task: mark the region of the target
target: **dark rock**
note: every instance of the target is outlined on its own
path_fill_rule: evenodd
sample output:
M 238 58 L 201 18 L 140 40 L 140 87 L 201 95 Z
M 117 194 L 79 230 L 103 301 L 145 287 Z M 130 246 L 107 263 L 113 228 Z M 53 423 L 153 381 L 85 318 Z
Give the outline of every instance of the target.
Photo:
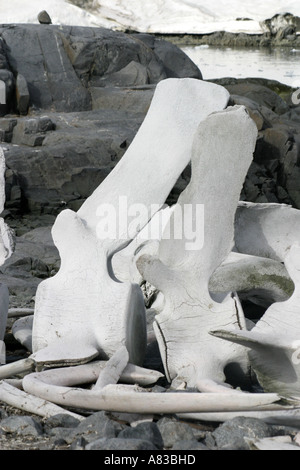
M 12 141 L 13 131 L 14 128 L 17 124 L 17 119 L 12 118 L 4 118 L 0 120 L 0 142 L 5 142 L 9 143 Z
M 20 114 L 22 115 L 26 115 L 28 111 L 29 106 L 30 96 L 26 80 L 23 75 L 19 74 L 17 75 L 16 84 L 16 102 L 17 108 Z
M 141 423 L 134 427 L 128 427 L 121 431 L 117 438 L 136 439 L 140 439 L 152 442 L 156 448 L 161 449 L 163 448 L 163 440 L 160 432 L 158 427 L 156 423 L 150 422 Z
M 0 429 L 8 434 L 15 434 L 25 436 L 30 436 L 37 437 L 43 435 L 43 430 L 40 422 L 33 418 L 29 416 L 12 416 L 4 419 L 0 422 Z
M 141 439 L 112 438 L 108 439 L 103 438 L 92 442 L 86 445 L 85 450 L 124 450 L 128 451 L 135 450 L 158 450 L 153 443 L 149 441 Z
M 141 114 L 146 115 L 151 103 L 156 85 L 146 85 L 148 86 L 136 87 L 132 87 L 132 86 L 124 88 L 120 87 L 91 87 L 90 89 L 93 109 L 97 109 L 121 110 L 127 109 L 136 114 L 143 113 Z
M 294 32 L 300 31 L 300 18 L 289 13 L 284 13 L 282 14 L 277 14 L 272 17 L 265 20 L 261 22 L 261 25 L 267 29 L 268 29 L 271 34 L 276 36 L 279 33 L 287 28 L 292 28 Z
M 261 105 L 265 106 L 270 109 L 274 112 L 278 114 L 283 114 L 289 110 L 287 103 L 274 92 L 267 87 L 250 83 L 242 83 L 234 85 L 229 85 L 225 86 L 230 93 L 236 95 L 241 95 L 252 100 Z
M 51 24 L 52 22 L 50 17 L 46 10 L 42 10 L 38 15 L 38 20 L 40 24 Z
M 117 112 L 105 110 L 77 114 L 73 113 L 59 116 L 50 114 L 51 121 L 56 123 L 56 130 L 51 132 L 32 134 L 26 132 L 31 129 L 28 118 L 22 118 L 19 122 L 13 137 L 13 142 L 26 142 L 42 135 L 43 139 L 43 147 L 29 147 L 28 145 L 8 146 L 5 152 L 7 166 L 18 176 L 18 180 L 22 194 L 22 204 L 30 211 L 38 214 L 45 213 L 57 213 L 62 209 L 69 206 L 70 202 L 88 197 L 93 191 L 105 178 L 120 159 L 130 144 L 144 118 L 144 114 L 130 114 L 121 110 Z M 6 205 L 12 203 L 8 192 Z M 32 123 L 42 122 L 34 118 Z
M 118 423 L 108 418 L 107 414 L 103 411 L 102 411 L 91 414 L 92 415 L 86 418 L 75 428 L 70 430 L 70 432 L 63 434 L 65 435 L 64 439 L 69 443 L 80 437 L 84 437 L 87 442 L 91 442 L 103 438 L 108 439 L 115 438 L 120 431 L 122 430 L 122 426 Z
M 201 443 L 194 439 L 195 440 L 189 440 L 181 439 L 183 440 L 176 441 L 172 447 L 172 450 L 190 450 L 194 451 L 209 450 L 207 446 Z
M 71 111 L 85 109 L 90 109 L 90 100 L 88 92 L 78 78 L 69 60 L 65 51 L 62 36 L 58 28 L 47 25 L 14 25 L 13 27 L 7 28 L 4 27 L 0 28 L 0 34 L 5 42 L 7 47 L 7 54 L 10 65 L 13 71 L 22 75 L 25 79 L 27 83 L 30 96 L 30 106 L 45 109 L 55 109 L 59 111 Z M 24 54 L 24 50 L 31 51 L 27 54 Z
M 61 427 L 56 427 L 49 429 L 46 431 L 48 436 L 52 438 L 56 441 L 61 441 L 65 443 L 69 443 L 73 441 L 73 428 Z
M 45 427 L 50 428 L 62 427 L 65 428 L 74 428 L 80 424 L 80 420 L 73 416 L 68 414 L 61 413 L 61 414 L 54 415 L 45 419 L 44 423 Z
M 188 57 L 184 52 L 172 43 L 151 35 L 139 33 L 141 34 L 133 34 L 133 36 L 143 42 L 156 53 L 155 54 L 160 60 L 164 66 L 167 77 L 173 77 L 180 78 L 189 77 L 198 79 L 202 79 L 202 75 L 199 69 Z
M 19 119 L 13 131 L 12 142 L 14 144 L 30 146 L 32 147 L 41 146 L 46 136 L 46 132 L 55 130 L 55 123 L 47 116 L 38 117 L 26 119 Z
M 87 444 L 87 441 L 82 437 L 78 437 L 80 438 L 75 439 L 72 443 L 69 448 L 71 450 L 85 450 L 85 448 Z
M 157 425 L 161 434 L 165 448 L 171 448 L 177 441 L 182 440 L 195 440 L 195 436 L 191 427 L 187 424 L 170 418 L 164 417 L 157 422 Z
M 219 450 L 248 450 L 251 449 L 246 439 L 253 440 L 257 440 L 272 436 L 273 434 L 272 427 L 261 420 L 254 418 L 237 417 L 231 420 L 229 420 L 219 426 L 212 434 Z

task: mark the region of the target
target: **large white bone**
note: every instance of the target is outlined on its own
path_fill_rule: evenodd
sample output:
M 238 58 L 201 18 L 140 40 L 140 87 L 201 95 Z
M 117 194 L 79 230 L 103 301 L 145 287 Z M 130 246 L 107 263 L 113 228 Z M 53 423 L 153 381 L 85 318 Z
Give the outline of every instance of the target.
M 80 415 L 64 409 L 52 403 L 35 396 L 27 393 L 9 384 L 4 381 L 0 381 L 0 400 L 5 403 L 9 405 L 17 408 L 23 411 L 35 414 L 46 418 L 52 416 L 59 414 L 67 414 L 72 416 L 80 420 L 84 420 L 84 417 Z
M 239 252 L 251 255 L 269 258 L 283 262 L 291 246 L 296 242 L 300 242 L 300 210 L 285 204 L 265 203 L 254 203 L 241 201 L 236 212 L 235 225 L 235 249 Z
M 235 252 L 231 252 L 224 262 L 216 270 L 212 276 L 209 283 L 209 290 L 213 293 L 224 293 L 232 291 L 237 291 L 241 300 L 245 299 L 266 308 L 275 302 L 287 300 L 292 294 L 294 290 L 294 285 L 283 264 L 273 259 L 250 255 L 247 255 Z
M 199 127 L 194 142 L 192 161 L 192 175 L 190 183 L 180 196 L 176 207 L 170 220 L 170 227 L 175 226 L 169 241 L 166 236 L 160 241 L 158 258 L 142 255 L 137 261 L 137 265 L 144 278 L 159 289 L 164 294 L 164 306 L 154 322 L 154 327 L 168 380 L 178 377 L 192 387 L 196 386 L 202 391 L 215 390 L 215 382 L 224 382 L 224 369 L 227 364 L 238 362 L 243 364 L 245 357 L 240 348 L 227 347 L 225 342 L 220 344 L 209 337 L 209 330 L 214 329 L 213 325 L 231 325 L 236 329 L 245 328 L 244 317 L 237 298 L 228 295 L 221 304 L 212 300 L 208 287 L 210 278 L 215 270 L 229 254 L 233 245 L 234 217 L 244 179 L 251 161 L 256 141 L 257 129 L 243 107 L 234 107 L 222 112 L 212 114 Z M 177 231 L 182 225 L 179 215 L 188 207 L 193 211 L 185 215 L 184 224 L 192 221 L 197 228 L 196 236 L 201 236 L 204 231 L 204 245 L 190 247 L 187 233 L 180 239 L 175 239 Z M 196 213 L 201 204 L 204 209 L 204 224 L 196 226 L 201 217 Z
M 278 392 L 283 396 L 300 398 L 300 286 L 300 245 L 294 244 L 290 249 L 285 259 L 285 264 L 288 272 L 295 285 L 295 289 L 291 297 L 285 301 L 272 304 L 252 330 L 248 332 L 238 332 L 225 330 L 221 330 L 212 332 L 215 336 L 244 345 L 248 348 L 250 348 L 249 355 L 252 366 L 262 387 L 267 391 Z
M 84 365 L 71 368 L 58 368 L 25 376 L 23 380 L 23 387 L 26 392 L 37 396 L 51 402 L 65 406 L 85 409 L 140 413 L 170 413 L 206 411 L 224 411 L 258 409 L 276 409 L 280 397 L 276 394 L 231 393 L 227 394 L 213 393 L 157 393 L 149 392 L 141 393 L 140 388 L 136 393 L 131 386 L 107 386 L 100 390 L 95 389 L 87 390 L 74 386 L 80 384 L 80 380 L 85 384 L 87 378 L 76 372 L 76 368 L 81 367 L 85 371 L 88 365 Z
M 123 344 L 128 349 L 130 361 L 139 365 L 143 360 L 146 343 L 146 327 L 143 297 L 139 285 L 119 282 L 114 275 L 111 265 L 111 256 L 130 242 L 164 202 L 178 177 L 190 160 L 192 141 L 198 124 L 212 112 L 226 107 L 230 95 L 223 87 L 193 79 L 167 79 L 158 84 L 147 116 L 126 153 L 116 167 L 86 201 L 77 213 L 67 210 L 59 214 L 52 230 L 52 236 L 61 256 L 61 268 L 55 276 L 41 283 L 37 289 L 33 329 L 33 351 L 38 355 L 41 349 L 44 360 L 48 357 L 51 362 L 87 362 L 95 353 L 105 358 L 109 357 Z M 107 224 L 112 228 L 115 222 L 117 233 L 104 234 Z M 129 225 L 125 206 L 133 219 Z

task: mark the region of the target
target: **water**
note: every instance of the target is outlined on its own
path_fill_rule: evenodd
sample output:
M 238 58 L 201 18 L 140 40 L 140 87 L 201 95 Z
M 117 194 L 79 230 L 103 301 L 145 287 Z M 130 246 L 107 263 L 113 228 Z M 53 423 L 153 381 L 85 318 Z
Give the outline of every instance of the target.
M 264 48 L 223 48 L 204 45 L 194 46 L 181 47 L 184 52 L 189 56 L 200 69 L 205 80 L 217 78 L 230 77 L 241 78 L 256 77 L 272 79 L 296 88 L 300 88 L 300 49 L 294 49 L 290 47 L 274 48 L 270 49 Z

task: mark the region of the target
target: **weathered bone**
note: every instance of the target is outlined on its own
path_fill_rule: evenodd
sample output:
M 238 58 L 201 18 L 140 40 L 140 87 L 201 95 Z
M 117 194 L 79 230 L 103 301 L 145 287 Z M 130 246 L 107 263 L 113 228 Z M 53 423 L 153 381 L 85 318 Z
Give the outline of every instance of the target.
M 19 374 L 22 374 L 34 371 L 35 369 L 35 363 L 34 358 L 31 357 L 24 359 L 10 363 L 11 364 L 2 365 L 0 368 L 0 380 L 9 378 Z
M 197 386 L 201 390 L 207 390 L 210 383 L 213 388 L 225 381 L 224 368 L 228 364 L 237 362 L 245 366 L 245 355 L 240 348 L 228 347 L 224 341 L 221 345 L 209 338 L 209 331 L 216 325 L 230 325 L 238 329 L 246 327 L 242 310 L 236 297 L 229 294 L 221 303 L 213 301 L 208 290 L 209 279 L 215 270 L 229 254 L 233 245 L 234 217 L 244 179 L 251 161 L 256 141 L 257 129 L 243 107 L 234 107 L 222 112 L 213 114 L 200 124 L 194 143 L 191 181 L 180 197 L 170 220 L 170 225 L 176 223 L 176 215 L 189 203 L 193 208 L 193 215 L 188 214 L 195 225 L 197 204 L 204 204 L 204 243 L 202 248 L 197 247 L 192 251 L 186 250 L 187 238 L 178 239 L 162 239 L 159 248 L 159 255 L 156 259 L 143 254 L 137 261 L 137 265 L 144 278 L 160 290 L 164 296 L 164 309 L 157 315 L 154 327 L 167 376 L 170 381 L 178 376 L 192 387 Z M 180 229 L 180 217 L 179 224 L 173 230 Z
M 300 451 L 300 446 L 293 444 L 290 436 L 274 436 L 276 437 L 265 438 L 257 440 L 248 439 L 249 446 L 251 450 L 274 451 L 279 451 L 277 450 L 286 451 Z
M 143 297 L 139 285 L 128 283 L 121 283 L 114 277 L 111 266 L 111 256 L 129 243 L 165 201 L 172 187 L 190 159 L 192 140 L 198 124 L 212 112 L 226 107 L 230 94 L 222 87 L 194 79 L 167 79 L 158 84 L 148 113 L 135 138 L 120 162 L 82 206 L 77 214 L 67 209 L 60 213 L 52 229 L 52 236 L 61 256 L 61 267 L 56 275 L 40 284 L 37 291 L 33 330 L 33 350 L 37 356 L 42 349 L 43 361 L 47 356 L 51 362 L 78 362 L 91 360 L 93 352 L 105 358 L 110 357 L 122 344 L 127 347 L 131 363 L 142 364 L 146 345 L 146 329 Z M 124 201 L 134 217 L 133 225 L 128 228 L 127 214 L 120 214 L 116 228 L 118 233 L 109 238 L 104 229 L 103 218 L 110 224 L 114 224 Z M 108 210 L 107 218 L 102 214 Z
M 59 414 L 67 414 L 72 416 L 80 420 L 84 420 L 84 417 L 78 414 L 71 412 L 60 407 L 35 396 L 20 390 L 4 381 L 0 381 L 0 400 L 5 403 L 9 405 L 30 413 L 32 413 L 44 417 L 48 417 L 53 416 Z
M 214 273 L 211 278 L 209 284 L 209 291 L 215 294 L 224 293 L 231 291 L 237 291 L 240 299 L 247 299 L 255 304 L 268 308 L 272 303 L 286 300 L 291 296 L 294 290 L 294 285 L 283 264 L 272 259 L 232 252 Z
M 151 385 L 164 375 L 159 372 L 154 370 L 148 369 L 129 363 L 122 372 L 121 379 L 125 383 L 136 383 L 143 386 Z M 79 380 L 79 383 L 91 383 L 95 381 L 101 372 L 105 367 L 108 361 L 95 361 L 81 366 L 65 368 L 64 371 L 66 377 L 71 377 L 70 381 Z M 0 380 L 7 379 L 20 374 L 27 374 L 39 368 L 39 364 L 35 360 L 35 355 L 33 354 L 26 359 L 19 360 L 7 365 L 0 367 Z
M 23 380 L 23 388 L 27 392 L 57 404 L 71 407 L 94 410 L 99 410 L 140 413 L 171 413 L 205 411 L 214 411 L 247 410 L 255 408 L 262 409 L 276 407 L 276 403 L 281 399 L 277 394 L 257 394 L 241 393 L 237 394 L 203 393 L 168 393 L 134 392 L 131 387 L 128 392 L 125 386 L 108 386 L 100 390 L 86 390 L 73 387 L 80 382 L 79 374 L 71 374 L 63 368 L 26 375 Z
M 16 340 L 31 352 L 32 352 L 32 333 L 33 319 L 33 315 L 29 315 L 29 316 L 19 318 L 19 319 L 15 321 L 12 327 L 12 333 Z
M 269 258 L 283 262 L 291 246 L 295 243 L 299 241 L 300 225 L 300 210 L 291 207 L 285 204 L 240 202 L 236 213 L 235 224 L 235 249 L 239 252 L 251 255 Z
M 266 391 L 279 392 L 282 396 L 293 397 L 300 397 L 300 328 L 299 324 L 300 306 L 300 293 L 299 289 L 300 283 L 300 246 L 294 243 L 285 259 L 285 264 L 288 272 L 295 285 L 295 289 L 291 297 L 284 302 L 275 303 L 270 306 L 261 319 L 251 331 L 247 332 L 238 332 L 225 330 L 213 331 L 212 334 L 219 337 L 245 346 L 250 349 L 249 355 L 252 366 L 262 387 Z
M 175 207 L 176 206 L 169 207 L 167 206 L 158 211 L 146 225 L 137 235 L 128 246 L 116 253 L 114 255 L 112 259 L 112 267 L 114 274 L 120 281 L 124 282 L 128 281 L 140 284 L 143 280 L 143 279 L 136 266 L 135 259 L 141 249 L 143 250 L 143 254 L 155 254 L 158 249 L 158 243 L 163 235 L 164 230 Z
M 124 347 L 122 347 L 118 350 L 117 350 L 107 362 L 104 369 L 100 373 L 96 383 L 94 389 L 100 390 L 109 384 L 116 384 L 119 380 L 124 370 L 128 363 L 129 357 L 127 349 Z

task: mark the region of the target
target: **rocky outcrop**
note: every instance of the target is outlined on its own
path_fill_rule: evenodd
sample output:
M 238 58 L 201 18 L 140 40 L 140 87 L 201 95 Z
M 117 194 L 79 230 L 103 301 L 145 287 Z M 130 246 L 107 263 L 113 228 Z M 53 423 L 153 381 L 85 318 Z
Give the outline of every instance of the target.
M 3 117 L 0 121 L 0 141 L 5 147 L 7 171 L 7 207 L 11 212 L 50 213 L 56 214 L 64 207 L 78 209 L 83 201 L 100 183 L 120 159 L 136 133 L 148 110 L 156 84 L 167 77 L 191 77 L 201 79 L 201 72 L 180 49 L 166 41 L 153 38 L 149 35 L 131 35 L 115 32 L 102 28 L 56 26 L 49 24 L 0 26 L 0 77 L 6 84 L 6 104 L 2 111 Z

